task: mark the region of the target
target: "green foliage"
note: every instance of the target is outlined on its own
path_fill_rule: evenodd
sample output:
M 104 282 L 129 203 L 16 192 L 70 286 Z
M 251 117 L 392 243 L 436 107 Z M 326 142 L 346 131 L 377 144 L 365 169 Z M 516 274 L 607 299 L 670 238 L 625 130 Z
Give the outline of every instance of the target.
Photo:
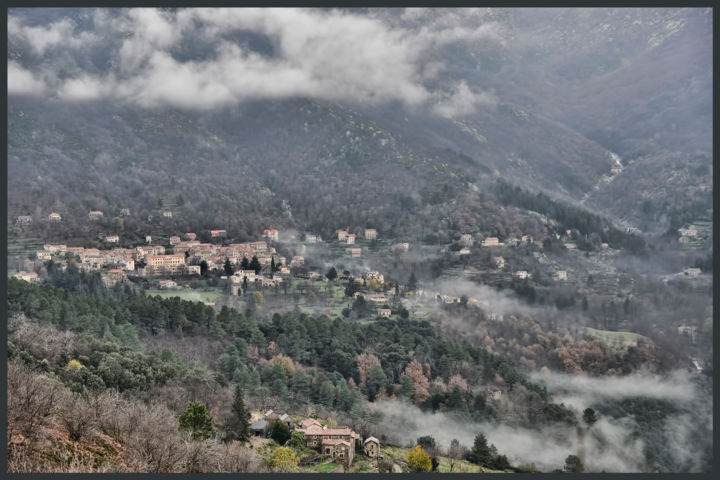
M 530 420 L 539 423 L 570 420 L 574 416 L 566 408 L 549 403 L 545 389 L 527 380 L 508 359 L 491 353 L 468 342 L 442 339 L 429 322 L 397 318 L 382 318 L 369 323 L 346 322 L 339 318 L 313 317 L 297 312 L 276 313 L 269 321 L 259 323 L 250 315 L 224 306 L 219 312 L 200 303 L 173 298 L 129 296 L 97 298 L 44 284 L 34 285 L 14 279 L 8 279 L 8 308 L 10 315 L 24 314 L 43 323 L 66 327 L 92 342 L 95 353 L 90 355 L 84 372 L 62 373 L 63 379 L 77 391 L 106 387 L 128 390 L 145 390 L 164 384 L 172 378 L 181 379 L 195 375 L 175 357 L 137 351 L 137 331 L 152 335 L 173 332 L 189 335 L 227 336 L 233 339 L 217 359 L 215 365 L 221 379 L 234 382 L 246 391 L 262 388 L 288 406 L 295 402 L 319 403 L 346 413 L 359 412 L 363 393 L 372 402 L 385 387 L 388 395 L 396 394 L 408 398 L 414 398 L 414 382 L 403 373 L 412 359 L 407 352 L 416 351 L 427 352 L 429 365 L 443 378 L 448 377 L 457 363 L 464 362 L 481 372 L 483 380 L 490 381 L 499 375 L 509 386 L 520 384 L 537 396 L 535 405 L 529 413 Z M 492 408 L 486 404 L 482 394 L 451 388 L 430 396 L 420 407 L 434 410 L 443 407 L 467 411 L 475 420 L 489 419 L 494 415 Z M 271 341 L 277 346 L 277 354 L 283 354 L 302 366 L 291 376 L 280 366 L 260 369 L 256 358 L 251 358 L 249 352 L 252 347 L 265 348 Z M 357 356 L 369 348 L 377 353 L 381 366 L 371 366 L 363 390 L 349 388 L 348 381 L 359 383 Z M 15 348 L 16 355 L 25 355 L 20 346 Z M 27 362 L 39 362 L 31 354 Z
M 423 436 L 416 439 L 416 444 L 418 445 L 426 451 L 431 452 L 436 449 L 436 443 L 435 439 L 431 436 Z
M 377 365 L 373 365 L 368 372 L 366 383 L 367 387 L 369 401 L 373 402 L 381 389 L 386 387 L 388 383 L 387 376 L 381 367 Z
M 498 180 L 496 190 L 499 200 L 506 205 L 512 205 L 541 213 L 555 219 L 560 223 L 563 230 L 567 228 L 576 229 L 583 235 L 596 234 L 601 242 L 607 242 L 612 248 L 623 248 L 635 253 L 641 254 L 646 252 L 647 244 L 640 236 L 618 230 L 608 221 L 583 209 L 553 200 L 544 193 L 532 193 L 521 188 L 510 184 L 503 180 Z
M 335 267 L 330 267 L 330 268 L 326 274 L 326 278 L 327 276 L 328 280 L 333 281 L 336 279 L 337 279 L 338 275 L 336 270 Z
M 330 380 L 325 380 L 321 385 L 319 393 L 319 399 L 322 404 L 330 408 L 332 408 L 335 402 L 335 388 L 333 384 Z
M 294 429 L 291 434 L 289 445 L 295 450 L 300 451 L 306 448 L 306 442 L 303 433 Z
M 597 422 L 598 419 L 595 410 L 591 408 L 586 408 L 583 412 L 583 419 L 588 426 L 592 426 L 593 424 Z
M 259 275 L 262 269 L 262 267 L 259 262 L 258 258 L 255 256 L 253 256 L 249 264 L 248 268 L 254 270 L 257 275 Z
M 204 440 L 210 438 L 213 434 L 213 429 L 212 418 L 203 402 L 194 401 L 189 403 L 186 409 L 179 419 L 179 429 L 184 432 L 188 433 L 193 440 Z
M 224 271 L 225 275 L 229 276 L 233 275 L 234 271 L 234 270 L 230 261 L 227 257 L 224 264 Z
M 466 458 L 469 461 L 476 464 L 489 466 L 493 459 L 493 454 L 492 449 L 483 433 L 478 433 L 475 438 L 472 449 L 467 453 Z
M 274 421 L 269 425 L 268 430 L 269 437 L 273 439 L 277 443 L 280 445 L 285 445 L 291 438 L 291 431 L 289 427 L 283 422 L 279 421 Z
M 225 435 L 225 441 L 228 442 L 235 440 L 242 441 L 248 441 L 251 435 L 250 426 L 250 420 L 251 416 L 249 410 L 245 407 L 244 396 L 240 386 L 236 385 L 234 392 L 233 401 L 230 414 L 224 425 Z
M 355 293 L 359 291 L 361 287 L 359 283 L 354 280 L 352 277 L 348 282 L 348 283 L 345 289 L 345 295 L 349 297 L 352 297 Z
M 501 470 L 503 471 L 511 469 L 512 467 L 506 455 L 497 455 L 494 459 L 490 467 L 495 470 Z
M 575 455 L 570 455 L 565 459 L 565 464 L 562 470 L 567 473 L 583 473 L 585 470 L 585 468 L 579 457 Z

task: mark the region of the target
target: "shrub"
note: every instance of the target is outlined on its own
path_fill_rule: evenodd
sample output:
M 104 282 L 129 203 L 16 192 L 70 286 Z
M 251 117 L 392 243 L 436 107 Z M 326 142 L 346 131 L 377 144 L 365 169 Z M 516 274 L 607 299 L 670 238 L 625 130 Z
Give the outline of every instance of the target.
M 273 452 L 272 462 L 273 466 L 280 471 L 284 471 L 287 472 L 296 470 L 299 459 L 291 448 L 287 447 L 279 447 Z
M 417 472 L 431 471 L 432 467 L 432 462 L 430 457 L 428 453 L 423 450 L 418 444 L 409 453 L 407 459 L 408 466 L 414 471 Z

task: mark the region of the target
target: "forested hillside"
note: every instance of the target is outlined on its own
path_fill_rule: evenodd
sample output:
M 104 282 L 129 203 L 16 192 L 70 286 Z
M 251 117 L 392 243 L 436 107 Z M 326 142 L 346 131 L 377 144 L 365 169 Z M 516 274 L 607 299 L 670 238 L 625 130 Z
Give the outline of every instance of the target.
M 78 422 L 92 407 L 109 408 L 107 402 L 136 402 L 153 398 L 152 406 L 140 409 L 140 426 L 159 420 L 169 428 L 172 417 L 180 414 L 190 400 L 202 400 L 218 420 L 226 416 L 232 383 L 241 387 L 251 405 L 258 409 L 281 408 L 300 411 L 310 407 L 345 420 L 355 428 L 370 431 L 382 418 L 368 403 L 380 398 L 406 399 L 424 410 L 455 411 L 471 420 L 502 421 L 504 407 L 488 397 L 489 387 L 514 390 L 513 411 L 524 405 L 519 423 L 531 428 L 576 421 L 574 412 L 550 402 L 546 390 L 527 380 L 509 360 L 463 342 L 442 339 L 428 323 L 390 320 L 354 325 L 341 320 L 288 313 L 259 324 L 251 315 L 224 308 L 219 312 L 195 302 L 110 293 L 105 298 L 74 293 L 48 285 L 33 286 L 13 279 L 9 283 L 9 356 L 15 379 L 10 391 L 12 401 L 32 392 L 52 390 L 52 397 L 24 398 L 45 412 L 34 415 L 12 409 L 9 436 L 21 434 L 25 439 L 11 449 L 11 462 L 37 462 L 54 450 L 42 444 L 34 425 L 63 429 L 62 422 Z M 81 425 L 65 426 L 74 443 L 84 439 L 83 449 L 103 438 L 121 452 L 143 447 L 128 444 L 126 426 L 113 431 L 101 412 Z M 196 342 L 223 345 L 221 353 L 204 364 L 188 359 L 177 346 L 185 336 Z M 55 458 L 55 469 L 75 460 L 75 468 L 92 468 L 93 457 Z M 74 396 L 80 399 L 69 412 L 54 402 Z M 164 338 L 165 349 L 155 351 L 147 347 L 154 337 Z M 131 461 L 114 451 L 110 462 Z M 141 470 L 168 468 L 151 462 Z M 156 409 L 164 409 L 168 418 L 158 418 Z M 181 441 L 176 433 L 163 442 Z M 39 374 L 59 382 L 46 384 Z M 151 448 L 176 449 L 169 443 Z

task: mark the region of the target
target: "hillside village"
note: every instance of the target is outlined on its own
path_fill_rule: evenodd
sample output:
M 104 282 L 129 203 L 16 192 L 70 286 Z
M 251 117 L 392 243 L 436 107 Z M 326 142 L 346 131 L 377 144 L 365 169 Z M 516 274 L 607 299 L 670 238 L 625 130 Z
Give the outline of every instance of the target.
M 452 288 L 454 279 L 467 279 L 499 289 L 511 287 L 521 296 L 533 299 L 536 289 L 543 287 L 559 292 L 587 284 L 592 291 L 611 302 L 615 296 L 631 296 L 633 279 L 608 270 L 604 262 L 619 254 L 606 243 L 588 261 L 577 248 L 579 232 L 569 229 L 540 241 L 527 234 L 503 238 L 475 233 L 460 233 L 451 244 L 437 247 L 384 238 L 376 229 L 367 227 L 337 228 L 334 237 L 326 240 L 314 233 L 265 228 L 261 239 L 236 244 L 223 228 L 205 232 L 178 232 L 165 237 L 146 235 L 142 244 L 135 244 L 119 234 L 100 233 L 91 247 L 47 243 L 16 264 L 18 271 L 11 276 L 30 282 L 40 282 L 47 274 L 45 266 L 51 260 L 55 269 L 65 270 L 71 265 L 83 272 L 97 273 L 106 287 L 140 288 L 148 294 L 201 300 L 207 305 L 218 309 L 223 306 L 246 308 L 262 303 L 267 312 L 286 310 L 285 296 L 291 295 L 295 304 L 308 311 L 354 318 L 387 318 L 392 316 L 420 319 L 439 306 L 474 307 L 492 320 L 502 320 L 504 314 L 487 300 Z M 408 277 L 388 266 L 415 262 L 422 257 L 443 259 L 438 281 L 419 282 L 412 271 Z M 664 277 L 663 282 L 694 281 L 701 290 L 707 278 L 699 267 L 688 267 L 676 274 Z M 692 242 L 704 242 L 708 229 L 691 224 L 678 230 L 679 244 L 685 248 Z M 681 320 L 669 334 L 676 335 L 701 327 Z M 61 214 L 52 211 L 43 221 L 50 224 L 63 222 Z M 575 256 L 576 260 L 558 262 L 557 248 Z M 86 220 L 95 223 L 104 217 L 103 211 L 91 210 Z M 18 216 L 14 222 L 21 227 L 33 224 L 32 216 Z M 593 327 L 606 330 L 607 320 Z M 120 216 L 130 216 L 129 209 L 123 209 Z M 566 301 L 559 296 L 555 303 Z M 690 365 L 698 365 L 696 358 Z

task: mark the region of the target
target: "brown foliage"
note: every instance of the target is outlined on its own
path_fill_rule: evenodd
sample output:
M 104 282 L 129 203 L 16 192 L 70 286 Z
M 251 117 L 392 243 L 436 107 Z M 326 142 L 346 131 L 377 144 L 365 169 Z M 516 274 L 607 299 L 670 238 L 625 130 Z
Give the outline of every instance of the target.
M 423 371 L 422 365 L 414 359 L 406 368 L 404 372 L 413 382 L 414 390 L 414 400 L 417 405 L 420 405 L 429 395 L 429 382 Z
M 374 355 L 370 353 L 362 353 L 357 356 L 357 368 L 359 373 L 360 383 L 360 387 L 365 387 L 368 373 L 372 367 L 376 365 L 381 366 L 379 359 Z

